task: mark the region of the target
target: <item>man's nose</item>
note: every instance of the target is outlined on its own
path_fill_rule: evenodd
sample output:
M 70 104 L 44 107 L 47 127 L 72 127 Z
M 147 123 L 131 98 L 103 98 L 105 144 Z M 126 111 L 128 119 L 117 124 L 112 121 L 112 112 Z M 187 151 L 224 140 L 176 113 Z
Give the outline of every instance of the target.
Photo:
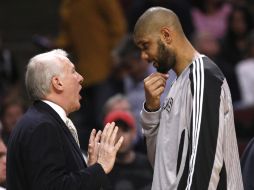
M 83 76 L 79 74 L 79 78 L 80 78 L 79 82 L 81 85 L 84 81 L 84 80 Z
M 144 60 L 148 61 L 149 57 L 148 58 L 147 52 L 146 54 L 143 50 L 141 53 L 141 58 Z

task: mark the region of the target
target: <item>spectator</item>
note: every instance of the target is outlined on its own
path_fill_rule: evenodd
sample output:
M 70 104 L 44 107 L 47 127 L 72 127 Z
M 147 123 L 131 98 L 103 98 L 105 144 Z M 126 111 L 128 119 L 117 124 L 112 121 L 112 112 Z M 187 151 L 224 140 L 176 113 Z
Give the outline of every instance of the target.
M 97 84 L 106 79 L 110 73 L 112 67 L 111 50 L 119 41 L 125 33 L 125 20 L 119 4 L 117 0 L 104 1 L 82 0 L 78 1 L 74 0 L 63 0 L 61 5 L 60 12 L 62 22 L 62 26 L 59 37 L 56 42 L 57 47 L 71 48 L 71 51 L 76 55 L 78 60 L 77 67 L 78 71 L 87 78 L 86 86 Z
M 241 106 L 246 107 L 254 106 L 254 77 L 253 73 L 254 69 L 254 32 L 252 32 L 247 39 L 247 54 L 246 58 L 239 62 L 236 66 L 236 71 L 237 77 L 240 87 L 241 97 L 242 97 L 240 102 Z
M 231 5 L 224 0 L 194 0 L 192 11 L 191 11 L 193 23 L 194 25 L 194 29 L 196 33 L 210 33 L 216 40 L 223 38 L 226 32 L 228 24 L 227 21 L 229 15 L 231 11 Z
M 217 39 L 212 35 L 208 32 L 200 32 L 195 34 L 192 39 L 193 46 L 201 53 L 206 55 L 210 58 L 214 60 L 218 60 L 219 53 L 220 49 L 220 45 L 218 39 Z
M 131 107 L 130 103 L 126 96 L 125 96 L 121 94 L 116 94 L 108 99 L 104 106 L 103 121 L 104 119 L 104 117 L 111 112 L 117 111 L 121 111 L 128 112 L 132 114 L 133 113 Z M 144 142 L 143 135 L 141 137 L 139 133 L 138 135 L 137 128 L 137 122 L 135 119 L 135 137 L 133 141 L 133 144 L 135 151 L 146 153 L 146 147 Z
M 147 157 L 141 153 L 135 152 L 133 148 L 136 135 L 136 124 L 134 118 L 130 112 L 123 111 L 117 110 L 119 111 L 112 111 L 108 113 L 105 117 L 104 123 L 115 122 L 119 128 L 118 133 L 118 138 L 123 135 L 124 141 L 121 146 L 117 154 L 116 163 L 113 169 L 109 175 L 109 178 L 112 184 L 112 188 L 109 190 L 150 190 L 152 181 L 152 170 L 151 166 L 148 161 Z
M 104 106 L 104 116 L 110 112 L 115 111 L 119 111 L 117 110 L 123 111 L 127 111 L 131 112 L 131 106 L 128 100 L 124 95 L 120 94 L 115 94 L 114 96 L 110 97 L 107 101 Z
M 23 114 L 25 110 L 24 106 L 23 105 L 20 101 L 14 100 L 16 101 L 11 101 L 4 104 L 3 107 L 0 119 L 2 124 L 2 137 L 5 144 L 7 145 L 8 143 L 9 138 L 12 131 L 16 125 L 17 121 L 20 119 Z
M 232 95 L 232 99 L 233 103 L 240 101 L 241 99 L 238 81 L 236 77 L 235 68 L 236 64 L 240 61 L 245 58 L 247 45 L 246 37 L 248 36 L 250 32 L 253 28 L 253 20 L 251 16 L 246 7 L 240 7 L 236 6 L 238 7 L 233 7 L 232 11 L 228 19 L 228 29 L 224 38 L 222 39 L 221 46 L 220 58 L 222 62 L 220 66 L 221 69 L 227 78 Z

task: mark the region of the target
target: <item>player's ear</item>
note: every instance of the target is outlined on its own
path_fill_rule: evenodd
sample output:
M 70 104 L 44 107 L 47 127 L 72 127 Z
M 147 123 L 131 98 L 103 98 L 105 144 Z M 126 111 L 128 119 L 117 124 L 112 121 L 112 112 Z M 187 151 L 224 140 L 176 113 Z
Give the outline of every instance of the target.
M 172 31 L 167 27 L 162 27 L 160 33 L 161 31 L 161 36 L 163 40 L 164 41 L 168 44 L 170 44 L 172 41 Z

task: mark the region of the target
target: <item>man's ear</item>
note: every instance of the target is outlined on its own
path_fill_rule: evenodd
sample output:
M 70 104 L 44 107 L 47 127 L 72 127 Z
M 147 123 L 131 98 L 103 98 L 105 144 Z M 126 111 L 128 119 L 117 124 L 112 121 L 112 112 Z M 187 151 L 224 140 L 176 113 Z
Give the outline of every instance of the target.
M 52 77 L 51 83 L 52 81 L 52 86 L 55 90 L 60 91 L 64 90 L 63 89 L 63 84 L 59 76 L 56 76 Z
M 167 27 L 162 27 L 160 33 L 161 31 L 162 40 L 166 42 L 164 43 L 171 44 L 172 40 L 172 31 Z

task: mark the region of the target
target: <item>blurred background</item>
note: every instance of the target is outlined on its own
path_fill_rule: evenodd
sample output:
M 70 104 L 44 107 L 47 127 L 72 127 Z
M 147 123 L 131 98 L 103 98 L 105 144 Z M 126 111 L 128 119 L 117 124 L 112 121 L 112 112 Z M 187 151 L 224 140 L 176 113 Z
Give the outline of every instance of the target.
M 12 0 L 0 0 L 0 114 L 2 135 L 6 144 L 11 131 L 17 121 L 31 103 L 26 94 L 24 83 L 24 73 L 26 65 L 32 56 L 56 48 L 62 48 L 70 54 L 70 58 L 76 66 L 79 73 L 84 76 L 85 81 L 82 93 L 82 108 L 71 116 L 78 130 L 82 149 L 86 151 L 88 138 L 92 128 L 102 129 L 105 115 L 111 109 L 127 110 L 134 115 L 137 128 L 133 146 L 136 151 L 144 153 L 146 152 L 138 116 L 144 100 L 143 79 L 154 71 L 152 65 L 140 59 L 140 51 L 133 43 L 131 36 L 137 18 L 148 8 L 152 6 L 162 6 L 171 9 L 177 13 L 182 23 L 185 33 L 198 51 L 210 57 L 221 69 L 225 75 L 230 86 L 235 114 L 235 120 L 240 156 L 249 140 L 254 136 L 254 33 L 253 28 L 254 0 L 110 0 L 28 0 L 24 1 Z M 175 77 L 174 72 L 170 71 L 170 78 L 168 82 L 168 90 Z

